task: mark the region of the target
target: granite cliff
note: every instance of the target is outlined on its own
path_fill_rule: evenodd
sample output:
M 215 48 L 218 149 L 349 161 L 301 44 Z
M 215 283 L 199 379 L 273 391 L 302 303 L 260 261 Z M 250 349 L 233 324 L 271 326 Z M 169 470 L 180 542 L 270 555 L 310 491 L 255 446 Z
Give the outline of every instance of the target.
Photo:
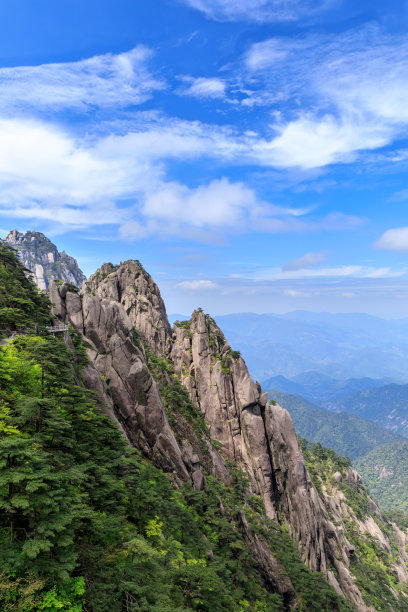
M 43 233 L 34 231 L 28 231 L 24 234 L 16 230 L 11 230 L 4 240 L 7 244 L 16 249 L 20 259 L 26 268 L 32 272 L 34 281 L 39 288 L 43 290 L 47 289 L 50 283 L 54 279 L 58 279 L 71 284 L 80 288 L 86 278 L 82 271 L 79 269 L 77 261 L 64 251 L 59 252 L 57 248 Z
M 349 465 L 328 461 L 323 473 L 316 472 L 312 451 L 301 448 L 290 417 L 285 409 L 268 402 L 259 385 L 251 379 L 244 361 L 238 351 L 233 351 L 213 319 L 200 310 L 196 310 L 189 321 L 176 322 L 172 330 L 167 319 L 165 307 L 158 288 L 138 261 L 126 261 L 117 266 L 107 263 L 88 279 L 80 293 L 72 292 L 67 285 L 51 284 L 49 292 L 56 318 L 71 325 L 80 333 L 86 345 L 90 361 L 85 372 L 85 385 L 96 390 L 104 403 L 106 412 L 113 418 L 130 444 L 141 450 L 145 457 L 170 474 L 176 487 L 188 482 L 197 490 L 206 488 L 206 478 L 217 477 L 227 483 L 230 479 L 231 461 L 245 474 L 247 491 L 264 506 L 265 522 L 288 532 L 305 564 L 310 570 L 321 572 L 335 591 L 359 612 L 378 609 L 401 610 L 408 609 L 408 600 L 404 591 L 407 581 L 406 533 L 384 520 L 377 506 L 365 493 L 358 475 Z M 271 592 L 279 594 L 286 610 L 303 610 L 291 575 L 283 566 L 265 534 L 255 532 L 242 508 L 240 523 L 255 560 L 264 584 Z M 364 543 L 374 541 L 383 563 L 393 577 L 392 585 L 385 587 L 384 607 L 377 607 L 376 600 L 361 577 Z M 355 499 L 365 499 L 362 510 L 356 508 Z

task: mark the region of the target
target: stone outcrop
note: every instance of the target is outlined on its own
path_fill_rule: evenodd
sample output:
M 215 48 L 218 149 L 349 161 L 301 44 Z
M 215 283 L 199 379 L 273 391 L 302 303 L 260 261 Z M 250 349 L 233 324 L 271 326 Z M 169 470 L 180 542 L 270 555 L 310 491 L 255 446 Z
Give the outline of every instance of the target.
M 143 337 L 155 353 L 163 354 L 169 347 L 171 335 L 171 329 L 167 318 L 165 306 L 157 286 L 139 262 L 131 260 L 123 262 L 120 266 L 114 266 L 109 263 L 105 264 L 87 280 L 84 288 L 85 292 L 92 293 L 102 298 L 118 302 L 122 305 L 133 326 Z
M 105 281 L 104 274 L 112 267 L 103 267 L 98 281 L 96 276 L 91 277 L 90 284 L 80 294 L 72 292 L 66 285 L 51 284 L 49 292 L 54 315 L 57 319 L 70 324 L 82 334 L 90 361 L 83 373 L 85 386 L 97 391 L 104 410 L 116 423 L 129 443 L 138 448 L 159 467 L 173 474 L 173 480 L 176 486 L 189 480 L 195 489 L 199 490 L 206 486 L 206 477 L 200 458 L 194 451 L 192 445 L 196 440 L 185 440 L 179 445 L 167 419 L 156 383 L 152 377 L 146 364 L 144 352 L 134 337 L 134 323 L 141 320 L 141 331 L 147 332 L 147 337 L 153 346 L 161 347 L 160 340 L 166 336 L 155 335 L 155 330 L 136 308 L 125 308 L 129 301 L 119 279 L 128 278 L 129 262 L 125 262 L 125 273 L 122 268 L 108 273 L 112 275 L 102 290 L 98 283 Z M 296 593 L 289 579 L 273 554 L 265 540 L 253 533 L 246 523 L 245 537 L 257 564 L 262 580 L 266 586 L 281 594 L 289 609 L 296 600 Z M 229 474 L 223 459 L 211 443 L 210 438 L 204 434 L 202 442 L 207 449 L 206 454 L 210 459 L 209 472 L 227 482 Z M 150 312 L 162 305 L 158 289 L 153 295 Z M 167 333 L 170 329 L 166 318 L 162 329 Z M 113 292 L 116 285 L 118 292 Z M 244 514 L 241 521 L 246 521 Z
M 371 610 L 364 602 L 350 569 L 354 548 L 347 538 L 343 520 L 352 518 L 362 531 L 370 531 L 387 551 L 390 545 L 377 526 L 376 520 L 382 520 L 380 511 L 370 500 L 370 516 L 360 522 L 346 503 L 340 487 L 342 481 L 357 489 L 362 483 L 356 471 L 349 468 L 344 475 L 337 471 L 332 478 L 336 486 L 319 495 L 307 471 L 292 421 L 287 411 L 268 402 L 259 385 L 252 380 L 244 362 L 237 351 L 233 351 L 213 319 L 198 309 L 188 322 L 176 322 L 171 331 L 159 290 L 139 262 L 127 261 L 118 266 L 106 264 L 90 277 L 80 294 L 73 293 L 65 286 L 52 285 L 49 292 L 56 317 L 73 325 L 83 335 L 91 362 L 85 372 L 85 385 L 97 390 L 106 410 L 117 423 L 129 441 L 166 471 L 173 473 L 176 484 L 189 480 L 198 491 L 206 486 L 206 474 L 215 474 L 225 480 L 229 478 L 223 458 L 233 460 L 248 475 L 250 492 L 262 498 L 267 516 L 274 521 L 285 523 L 299 553 L 310 569 L 322 572 L 336 591 L 349 599 L 355 609 L 364 612 Z M 207 447 L 211 465 L 204 468 L 196 440 L 184 429 L 182 435 L 170 427 L 157 386 L 146 363 L 147 350 L 137 341 L 141 337 L 152 352 L 171 363 L 194 404 L 200 409 L 210 433 L 203 435 L 201 446 Z M 265 583 L 282 595 L 288 609 L 297 609 L 295 590 L 264 539 L 252 533 L 242 512 L 241 525 Z M 395 570 L 401 582 L 406 580 L 405 557 L 402 553 Z M 406 535 L 395 527 L 395 538 L 404 545 Z M 212 446 L 210 438 L 218 442 L 220 453 Z
M 81 287 L 86 278 L 78 266 L 77 260 L 68 255 L 65 251 L 59 252 L 57 248 L 43 233 L 32 231 L 28 231 L 24 234 L 17 230 L 13 230 L 5 237 L 4 241 L 17 250 L 20 259 L 26 268 L 32 272 L 34 281 L 40 289 L 44 290 L 48 289 L 50 282 L 54 279 L 58 279 L 71 284 L 79 288 Z
M 292 420 L 287 411 L 278 406 L 267 403 L 267 394 L 262 394 L 260 386 L 252 380 L 244 361 L 236 351 L 232 351 L 223 334 L 212 318 L 199 310 L 194 312 L 189 322 L 176 322 L 173 327 L 171 357 L 176 371 L 188 391 L 193 402 L 199 406 L 210 429 L 211 436 L 222 444 L 222 454 L 238 463 L 250 478 L 250 486 L 254 494 L 261 495 L 268 516 L 275 520 L 284 520 L 302 558 L 312 570 L 323 572 L 338 593 L 348 597 L 357 610 L 365 611 L 369 609 L 366 605 L 350 571 L 350 553 L 353 549 L 345 534 L 345 528 L 336 527 L 325 504 L 319 495 L 307 472 Z M 347 474 L 347 480 L 356 484 L 359 477 L 355 471 L 350 470 Z M 337 510 L 336 521 L 341 526 L 344 518 Z
M 145 363 L 143 354 L 132 340 L 133 325 L 121 305 L 111 300 L 102 299 L 89 293 L 81 295 L 68 291 L 66 284 L 60 287 L 53 282 L 50 289 L 50 298 L 54 306 L 54 313 L 60 320 L 72 324 L 82 335 L 88 350 L 90 365 L 85 373 L 85 385 L 95 388 L 95 371 L 106 386 L 106 389 L 98 385 L 96 389 L 109 410 L 125 433 L 128 440 L 159 466 L 167 471 L 174 472 L 180 480 L 188 480 L 189 474 L 172 430 L 169 425 L 157 387 Z M 106 396 L 109 388 L 110 397 Z

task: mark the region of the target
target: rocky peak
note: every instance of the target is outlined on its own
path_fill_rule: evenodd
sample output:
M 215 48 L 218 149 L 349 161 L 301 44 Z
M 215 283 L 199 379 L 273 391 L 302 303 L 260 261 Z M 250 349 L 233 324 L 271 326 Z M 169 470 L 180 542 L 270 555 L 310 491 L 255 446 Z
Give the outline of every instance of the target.
M 267 394 L 262 394 L 259 384 L 253 381 L 238 351 L 233 351 L 213 319 L 201 310 L 196 310 L 189 321 L 176 322 L 171 330 L 168 323 L 164 304 L 157 286 L 137 261 L 126 261 L 117 266 L 107 263 L 89 278 L 80 295 L 71 292 L 67 286 L 52 285 L 50 294 L 55 316 L 73 325 L 83 336 L 91 361 L 86 373 L 86 384 L 97 390 L 108 411 L 122 429 L 129 441 L 159 466 L 172 474 L 175 484 L 188 481 L 197 489 L 205 487 L 207 473 L 228 479 L 225 460 L 232 459 L 248 478 L 250 494 L 262 498 L 267 518 L 285 525 L 299 553 L 310 569 L 322 572 L 336 591 L 350 600 L 354 609 L 364 612 L 373 610 L 364 600 L 351 569 L 356 550 L 347 535 L 347 523 L 352 521 L 362 533 L 370 532 L 389 555 L 392 547 L 376 523 L 383 520 L 375 504 L 370 502 L 365 517 L 359 519 L 347 502 L 341 487 L 345 484 L 357 495 L 361 489 L 361 479 L 355 470 L 334 471 L 327 481 L 312 482 L 290 415 L 285 409 L 267 402 Z M 160 368 L 168 380 L 179 378 L 190 398 L 189 409 L 200 411 L 208 428 L 198 440 L 182 418 L 172 420 L 166 413 L 158 385 Z M 246 516 L 242 511 L 242 529 L 259 565 L 259 570 L 274 592 L 282 592 L 288 603 L 287 609 L 297 609 L 292 585 L 285 581 L 268 542 L 251 533 Z M 394 569 L 401 583 L 407 581 L 405 566 L 407 560 L 403 553 Z M 405 535 L 395 529 L 394 539 L 405 545 Z M 180 397 L 173 386 L 170 390 L 171 401 L 178 402 Z M 138 341 L 138 335 L 142 335 L 150 349 L 145 351 Z M 211 460 L 206 465 L 201 452 L 203 448 Z M 169 387 L 162 389 L 168 397 Z
M 34 231 L 28 231 L 24 234 L 16 230 L 11 230 L 4 240 L 8 244 L 16 249 L 20 259 L 26 268 L 32 272 L 34 281 L 40 289 L 44 290 L 48 288 L 52 279 L 58 279 L 80 288 L 85 280 L 85 276 L 78 266 L 77 261 L 72 257 L 68 255 L 65 251 L 59 252 L 57 248 L 43 233 Z
M 128 260 L 117 266 L 107 263 L 90 276 L 84 287 L 84 291 L 121 304 L 135 329 L 140 333 L 154 352 L 162 354 L 168 350 L 171 336 L 171 330 L 167 317 L 165 306 L 157 286 L 138 260 Z
M 54 316 L 65 323 L 69 323 L 80 332 L 86 345 L 90 363 L 85 372 L 85 384 L 89 387 L 97 390 L 106 410 L 122 430 L 129 442 L 138 448 L 158 465 L 167 471 L 174 472 L 179 480 L 184 481 L 189 478 L 189 473 L 182 458 L 181 451 L 169 425 L 157 387 L 146 365 L 143 352 L 134 341 L 132 322 L 116 299 L 104 299 L 85 290 L 82 295 L 71 291 L 69 287 L 52 283 L 49 291 Z
M 368 610 L 350 572 L 349 550 L 353 549 L 343 530 L 335 529 L 327 510 L 308 474 L 293 423 L 287 411 L 278 406 L 267 403 L 267 394 L 262 394 L 260 385 L 251 379 L 246 365 L 238 351 L 233 351 L 215 321 L 201 310 L 196 310 L 189 321 L 175 322 L 173 328 L 171 357 L 176 371 L 189 393 L 192 400 L 201 410 L 209 427 L 211 436 L 221 444 L 221 454 L 236 462 L 248 476 L 253 493 L 260 496 L 264 503 L 266 514 L 273 520 L 284 520 L 301 556 L 312 570 L 323 572 L 337 592 L 348 596 L 358 610 Z

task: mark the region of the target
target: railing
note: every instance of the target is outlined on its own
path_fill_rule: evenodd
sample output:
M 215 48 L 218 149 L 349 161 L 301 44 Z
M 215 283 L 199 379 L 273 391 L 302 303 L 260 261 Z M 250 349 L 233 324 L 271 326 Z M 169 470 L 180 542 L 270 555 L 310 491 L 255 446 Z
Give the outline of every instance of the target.
M 61 325 L 59 326 L 47 326 L 46 328 L 50 333 L 67 332 L 68 332 L 68 325 Z
M 62 324 L 61 325 L 55 326 L 48 326 L 46 327 L 47 331 L 48 331 L 53 334 L 62 333 L 64 334 L 64 341 L 67 345 L 68 339 L 68 332 L 69 330 L 68 325 Z
M 53 334 L 60 333 L 64 333 L 64 340 L 66 344 L 68 341 L 69 331 L 69 327 L 65 324 L 54 326 L 46 326 L 47 331 Z M 23 329 L 19 329 L 10 333 L 10 335 L 5 338 L 0 338 L 0 345 L 4 345 L 8 341 L 13 340 L 16 336 L 21 335 L 26 335 L 34 332 L 31 330 Z M 36 326 L 36 334 L 38 330 L 38 326 Z

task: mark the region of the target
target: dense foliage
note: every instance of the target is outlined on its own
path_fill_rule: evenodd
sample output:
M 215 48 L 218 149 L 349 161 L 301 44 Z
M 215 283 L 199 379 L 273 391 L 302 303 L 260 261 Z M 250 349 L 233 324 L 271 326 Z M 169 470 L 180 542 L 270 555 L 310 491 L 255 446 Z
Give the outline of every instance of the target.
M 31 320 L 32 306 L 24 303 L 24 332 L 2 343 L 0 351 L 0 609 L 9 612 L 45 611 L 100 612 L 140 611 L 151 612 L 182 612 L 186 610 L 271 612 L 285 610 L 281 596 L 267 589 L 242 527 L 244 515 L 254 533 L 270 542 L 281 565 L 283 575 L 288 575 L 295 586 L 299 609 L 314 612 L 350 609 L 350 605 L 336 594 L 320 573 L 311 573 L 301 561 L 286 533 L 266 519 L 260 499 L 250 496 L 245 476 L 230 464 L 231 481 L 228 486 L 208 476 L 205 491 L 194 491 L 188 483 L 176 489 L 171 476 L 156 468 L 133 449 L 128 448 L 113 422 L 103 414 L 96 396 L 82 386 L 81 371 L 87 360 L 79 333 L 71 331 L 69 345 L 41 330 L 35 334 Z M 203 422 L 165 362 L 150 354 L 149 362 L 158 379 L 169 414 L 176 420 L 182 415 L 195 433 L 206 431 Z M 21 289 L 37 306 L 39 321 L 47 321 L 47 304 L 25 277 L 21 264 L 9 250 L 2 250 L 4 297 L 10 288 L 13 303 L 15 289 L 10 275 L 17 279 Z
M 37 326 L 41 328 L 50 322 L 49 311 L 50 304 L 48 298 L 42 294 L 26 275 L 26 271 L 17 259 L 14 250 L 0 240 L 0 338 L 9 333 L 18 330 L 35 330 Z
M 367 485 L 370 492 L 384 510 L 398 510 L 408 515 L 408 441 L 401 441 L 390 444 L 386 444 L 375 449 L 363 457 L 356 461 L 356 469 L 358 469 Z
M 293 543 L 275 526 L 266 529 L 261 504 L 249 498 L 244 475 L 231 467 L 231 487 L 209 478 L 206 491 L 194 491 L 188 484 L 177 492 L 168 477 L 125 446 L 122 438 L 111 421 L 102 414 L 92 394 L 75 382 L 75 368 L 84 356 L 55 339 L 31 335 L 18 337 L 0 349 L 1 427 L 0 448 L 1 570 L 0 603 L 3 610 L 92 610 L 99 612 L 121 610 L 171 611 L 176 610 L 284 610 L 281 598 L 266 591 L 238 521 L 243 508 L 255 528 L 271 541 L 307 610 L 347 610 L 348 606 L 337 596 L 321 575 L 309 572 L 296 554 Z
M 297 432 L 303 437 L 310 441 L 319 442 L 326 447 L 333 448 L 336 452 L 349 457 L 354 461 L 357 457 L 361 457 L 378 446 L 401 439 L 377 423 L 363 419 L 351 414 L 330 412 L 319 408 L 298 395 L 286 393 L 273 389 L 269 391 L 269 397 L 277 401 L 280 405 L 288 410 L 292 418 Z

